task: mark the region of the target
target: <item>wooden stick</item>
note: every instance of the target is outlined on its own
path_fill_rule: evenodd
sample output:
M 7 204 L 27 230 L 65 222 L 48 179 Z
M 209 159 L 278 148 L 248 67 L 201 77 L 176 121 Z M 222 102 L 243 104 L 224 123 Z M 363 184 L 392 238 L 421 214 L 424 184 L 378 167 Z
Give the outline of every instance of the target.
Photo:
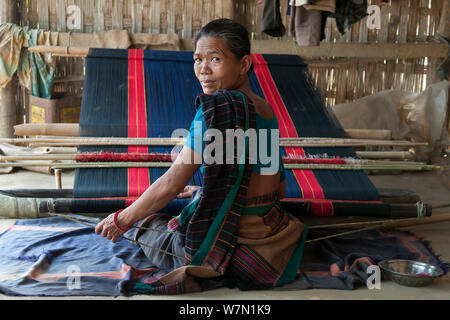
M 50 146 L 72 146 L 95 145 L 143 145 L 166 146 L 176 145 L 185 143 L 185 138 L 128 138 L 106 137 L 74 137 L 66 138 L 60 137 L 62 138 L 0 138 L 0 143 L 18 144 L 37 143 L 46 143 Z
M 14 134 L 17 136 L 26 136 L 47 135 L 64 136 L 68 136 L 72 137 L 74 136 L 78 136 L 79 125 L 76 123 L 72 124 L 72 123 L 30 123 L 26 124 L 22 124 L 14 126 Z
M 38 46 L 29 47 L 28 50 L 32 52 L 39 53 L 51 53 L 51 54 L 56 56 L 75 57 L 84 57 L 88 56 L 89 48 L 81 47 L 58 46 L 52 46 L 40 45 Z
M 434 206 L 431 208 L 436 209 L 450 207 L 450 204 L 443 204 L 445 205 Z
M 343 43 L 323 42 L 318 46 L 303 46 L 299 49 L 297 45 L 292 41 L 268 40 L 251 40 L 252 52 L 264 53 L 289 54 L 296 54 L 306 59 L 310 59 L 328 57 L 361 58 L 397 59 L 404 58 L 420 58 L 426 56 L 432 58 L 445 58 L 447 54 L 447 46 L 442 43 L 407 43 L 403 44 L 387 43 Z M 84 45 L 86 46 L 93 41 L 88 38 L 94 35 L 85 34 L 80 42 L 79 47 L 53 46 L 37 46 L 28 48 L 31 52 L 50 53 L 58 55 L 69 55 L 85 57 L 87 55 L 89 48 L 80 46 Z M 190 39 L 180 39 L 180 49 L 184 51 L 195 51 L 193 43 Z M 141 34 L 129 34 L 134 45 L 140 43 L 134 39 Z M 61 32 L 59 41 L 66 34 Z
M 47 143 L 48 146 L 64 146 L 109 145 L 142 145 L 165 146 L 181 145 L 185 143 L 185 138 L 118 138 L 112 137 L 104 138 L 100 137 L 96 138 L 91 137 L 81 138 L 13 138 L 12 139 L 6 138 L 0 139 L 0 143 L 19 144 L 34 143 Z M 356 146 L 360 147 L 371 146 L 395 146 L 400 147 L 427 146 L 428 142 L 414 142 L 399 140 L 386 141 L 384 140 L 357 139 L 327 138 L 321 138 L 311 137 L 309 138 L 280 138 L 280 147 L 287 147 L 352 147 Z
M 62 169 L 55 169 L 54 172 L 56 180 L 56 188 L 58 189 L 62 189 L 62 182 L 61 175 Z
M 77 153 L 77 148 L 75 147 L 42 147 L 45 154 L 73 154 Z
M 374 129 L 345 129 L 346 134 L 351 138 L 358 139 L 368 139 L 387 140 L 391 140 L 392 138 L 392 134 L 391 130 L 381 130 L 383 129 L 378 130 Z
M 351 165 L 347 164 L 340 165 L 326 164 L 284 164 L 285 169 L 291 169 L 289 170 L 299 169 L 306 170 L 304 169 L 317 170 L 376 170 L 391 171 L 389 170 L 398 171 L 414 171 L 431 170 L 440 169 L 440 166 L 430 165 L 385 165 L 355 164 Z
M 408 151 L 355 151 L 356 155 L 361 158 L 374 159 L 413 159 L 413 155 Z
M 24 161 L 33 160 L 76 160 L 77 155 L 75 154 L 44 154 L 40 155 L 29 155 L 7 156 L 0 156 L 0 161 L 21 161 L 26 160 Z
M 29 136 L 44 135 L 67 136 L 78 137 L 79 123 L 73 123 L 27 123 L 14 126 L 16 136 Z M 373 129 L 345 129 L 346 134 L 353 139 L 365 139 L 388 140 L 392 140 L 392 135 L 391 130 Z
M 8 163 L 4 162 L 0 163 L 0 167 L 34 167 L 32 166 L 48 167 L 52 169 L 71 169 L 82 168 L 86 169 L 91 168 L 119 168 L 142 167 L 154 167 L 152 168 L 161 167 L 169 167 L 173 164 L 170 162 L 90 162 L 68 163 L 46 163 L 24 162 L 10 162 Z M 376 170 L 415 171 L 439 169 L 441 168 L 439 166 L 431 165 L 383 165 L 360 165 L 356 164 L 352 165 L 345 164 L 341 165 L 323 164 L 284 164 L 285 169 L 291 170 L 298 169 L 303 170 L 307 169 L 314 170 Z

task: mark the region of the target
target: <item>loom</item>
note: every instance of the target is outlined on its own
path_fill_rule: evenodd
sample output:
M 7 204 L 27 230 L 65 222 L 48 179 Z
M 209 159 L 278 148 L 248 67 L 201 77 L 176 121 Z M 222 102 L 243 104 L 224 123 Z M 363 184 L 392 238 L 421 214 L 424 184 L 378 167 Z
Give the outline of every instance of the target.
M 194 105 L 195 97 L 203 91 L 193 71 L 192 52 L 161 51 L 153 50 L 90 49 L 87 57 L 86 72 L 79 129 L 79 137 L 127 137 L 132 138 L 171 137 L 176 129 L 188 129 L 196 111 Z M 278 118 L 281 138 L 320 137 L 347 138 L 345 132 L 313 83 L 305 63 L 297 55 L 252 54 L 254 72 L 250 78 L 250 88 L 269 102 Z M 332 216 L 392 216 L 417 215 L 415 204 L 409 206 L 407 211 L 382 201 L 377 190 L 362 170 L 341 171 L 329 170 L 286 170 L 287 184 L 286 196 L 281 205 L 295 215 Z M 104 168 L 100 169 L 76 169 L 72 199 L 55 200 L 52 204 L 52 210 L 67 212 L 105 212 L 117 210 L 128 206 L 144 192 L 148 186 L 165 172 L 168 168 Z M 171 153 L 173 146 L 79 146 L 77 152 L 104 152 L 138 154 L 156 153 L 163 154 Z M 355 157 L 355 151 L 349 147 L 319 147 L 315 148 L 283 147 L 282 156 L 317 156 L 326 154 L 332 157 Z M 188 203 L 188 199 L 174 199 L 163 211 L 176 214 Z M 202 175 L 198 171 L 188 184 L 202 185 Z M 45 202 L 41 207 L 41 211 L 49 210 Z M 426 214 L 430 216 L 430 208 Z

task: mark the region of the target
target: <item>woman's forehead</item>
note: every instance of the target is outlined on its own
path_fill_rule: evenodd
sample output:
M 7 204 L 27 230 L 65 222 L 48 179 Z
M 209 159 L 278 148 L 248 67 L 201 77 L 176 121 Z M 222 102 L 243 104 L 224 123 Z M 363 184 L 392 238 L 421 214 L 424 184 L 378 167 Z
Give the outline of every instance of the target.
M 231 53 L 231 52 L 228 48 L 225 43 L 221 38 L 215 37 L 203 37 L 198 40 L 196 44 L 196 48 L 194 54 L 224 54 Z

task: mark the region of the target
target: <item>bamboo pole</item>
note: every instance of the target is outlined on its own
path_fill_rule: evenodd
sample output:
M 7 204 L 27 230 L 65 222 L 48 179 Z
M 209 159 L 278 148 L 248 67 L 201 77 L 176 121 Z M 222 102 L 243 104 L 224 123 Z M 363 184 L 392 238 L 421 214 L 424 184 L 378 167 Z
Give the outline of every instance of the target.
M 32 166 L 48 167 L 54 170 L 57 169 L 72 169 L 81 168 L 85 169 L 92 168 L 119 168 L 142 167 L 151 167 L 155 168 L 170 167 L 173 162 L 86 162 L 64 163 L 49 163 L 21 162 L 0 162 L 0 167 L 34 167 Z M 298 169 L 305 170 L 307 169 L 312 170 L 392 170 L 396 171 L 400 170 L 405 171 L 415 171 L 441 169 L 439 166 L 431 165 L 406 165 L 368 164 L 344 164 L 340 165 L 336 164 L 284 164 L 285 169 L 292 170 Z
M 355 151 L 356 155 L 361 158 L 374 159 L 413 159 L 413 155 L 408 151 Z
M 419 58 L 426 56 L 433 58 L 444 58 L 447 53 L 447 46 L 439 43 L 406 43 L 402 44 L 388 43 L 329 43 L 323 42 L 318 46 L 304 46 L 299 49 L 292 41 L 266 40 L 251 40 L 252 52 L 262 53 L 295 54 L 307 60 L 326 57 L 365 58 L 373 58 L 390 60 L 404 58 Z M 86 57 L 90 47 L 82 47 L 76 44 L 70 47 L 64 46 L 38 46 L 30 47 L 29 50 L 33 52 L 50 53 L 61 56 Z M 180 39 L 180 48 L 184 51 L 194 51 L 194 46 L 190 39 Z M 132 42 L 136 46 L 135 38 L 141 34 L 131 34 Z M 89 42 L 89 35 L 85 35 L 85 40 Z M 61 32 L 60 37 L 65 35 Z
M 74 137 L 70 138 L 4 138 L 0 139 L 0 143 L 19 144 L 32 144 L 35 146 L 45 143 L 49 146 L 77 146 L 100 145 L 139 145 L 170 146 L 185 144 L 185 138 L 128 138 L 106 137 Z M 359 139 L 332 138 L 306 137 L 308 138 L 280 138 L 280 147 L 354 147 L 377 146 L 407 147 L 420 146 L 427 146 L 428 142 L 413 142 L 401 140 L 393 140 L 389 141 L 383 140 Z
M 391 130 L 385 130 L 379 129 L 381 130 L 371 129 L 345 129 L 345 133 L 350 137 L 348 138 L 359 139 L 370 139 L 387 140 L 391 140 L 392 138 L 392 134 Z
M 11 80 L 4 88 L 0 88 L 0 137 L 13 137 L 13 126 L 17 123 L 18 105 L 15 98 L 18 91 L 18 81 L 15 75 Z M 17 4 L 15 0 L 0 0 L 0 24 L 7 23 L 18 23 L 18 15 Z M 1 54 L 7 55 L 11 53 L 6 52 Z
M 62 189 L 62 176 L 61 178 L 62 169 L 56 169 L 55 168 L 54 173 L 56 180 L 56 188 L 58 189 Z
M 28 123 L 14 126 L 14 134 L 17 136 L 31 136 L 44 135 L 67 136 L 78 137 L 79 123 L 44 123 L 40 124 L 34 123 Z M 349 138 L 356 139 L 365 139 L 388 140 L 392 140 L 392 135 L 391 130 L 375 129 L 344 129 Z
M 292 170 L 297 169 L 307 170 L 305 169 L 316 170 L 369 170 L 392 171 L 412 171 L 433 170 L 440 169 L 440 166 L 430 165 L 389 165 L 353 164 L 334 165 L 324 164 L 284 164 L 285 169 L 288 169 Z
M 77 155 L 69 154 L 43 154 L 41 155 L 28 155 L 6 156 L 0 156 L 0 162 L 5 161 L 3 162 L 10 161 L 19 161 L 40 160 L 76 160 Z
M 78 136 L 79 125 L 76 123 L 28 123 L 14 126 L 14 135 L 19 136 L 31 136 L 44 135 L 65 136 L 74 137 Z
M 88 55 L 89 49 L 88 47 L 81 47 L 59 46 L 55 46 L 40 45 L 36 46 L 30 47 L 27 49 L 32 52 L 39 53 L 51 53 L 51 54 L 56 56 L 71 57 L 85 57 Z
M 6 86 L 5 88 L 0 88 L 0 137 L 4 138 L 13 137 L 13 127 L 16 122 L 18 108 L 15 102 L 15 96 L 17 92 L 17 81 L 14 77 Z
M 75 147 L 42 147 L 43 153 L 48 154 L 72 154 L 77 153 L 77 148 Z M 42 148 L 37 148 L 35 149 L 39 150 Z

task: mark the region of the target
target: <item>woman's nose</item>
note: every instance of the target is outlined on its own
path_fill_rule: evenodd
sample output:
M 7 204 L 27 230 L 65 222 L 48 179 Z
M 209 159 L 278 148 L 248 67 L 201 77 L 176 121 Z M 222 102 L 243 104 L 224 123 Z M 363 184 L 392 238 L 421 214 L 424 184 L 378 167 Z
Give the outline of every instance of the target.
M 211 73 L 211 71 L 208 61 L 203 61 L 205 62 L 202 62 L 200 69 L 200 73 L 203 74 L 207 74 Z

